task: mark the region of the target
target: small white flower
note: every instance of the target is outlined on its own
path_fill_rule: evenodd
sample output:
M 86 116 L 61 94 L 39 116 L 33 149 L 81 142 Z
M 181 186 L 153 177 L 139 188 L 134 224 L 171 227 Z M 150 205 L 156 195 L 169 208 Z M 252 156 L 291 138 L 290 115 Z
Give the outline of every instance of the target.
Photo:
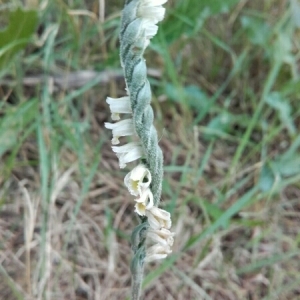
M 158 26 L 154 24 L 149 19 L 145 19 L 144 21 L 143 19 L 142 25 L 144 36 L 149 40 L 156 35 L 156 34 L 158 30 Z M 148 44 L 148 41 L 147 42 Z
M 162 245 L 171 247 L 172 246 L 174 242 L 174 238 L 173 238 L 175 234 L 174 232 L 170 232 L 169 230 L 165 228 L 161 228 L 160 230 L 155 230 L 151 228 L 148 230 L 147 237 L 149 238 L 156 243 L 158 243 Z
M 130 97 L 126 96 L 124 97 L 123 97 L 116 99 L 108 97 L 106 101 L 109 104 L 112 115 L 111 116 L 112 120 L 120 120 L 120 118 L 119 114 L 122 113 L 132 113 L 131 105 L 130 101 Z
M 119 159 L 119 164 L 120 168 L 122 168 L 126 167 L 126 164 L 133 161 L 138 159 L 143 155 L 143 151 L 141 146 L 139 142 L 133 142 L 120 146 L 112 146 L 112 149 L 116 154 Z
M 146 211 L 146 216 L 148 217 L 148 221 L 151 228 L 157 230 L 161 229 L 162 228 L 170 229 L 171 225 L 171 218 L 170 213 L 157 207 L 153 206 L 151 209 Z
M 161 6 L 162 5 L 168 1 L 166 0 L 141 0 L 137 10 L 137 17 L 150 19 L 154 24 L 158 23 L 159 21 L 163 20 L 165 14 L 165 10 L 166 9 Z
M 135 196 L 141 195 L 143 190 L 147 189 L 149 186 L 152 180 L 150 171 L 142 164 L 136 166 L 133 170 L 126 175 L 124 179 L 124 183 L 127 187 L 130 193 Z
M 147 262 L 151 262 L 155 260 L 162 259 L 166 258 L 168 254 L 169 254 L 173 251 L 170 248 L 170 247 L 159 244 L 155 244 L 147 249 L 146 254 L 145 261 Z
M 129 136 L 134 134 L 135 133 L 133 124 L 133 120 L 130 118 L 131 119 L 127 119 L 120 121 L 116 123 L 105 123 L 105 127 L 112 130 L 113 137 L 112 142 L 113 145 L 116 145 L 120 143 L 119 141 L 119 137 L 124 136 Z
M 135 206 L 135 212 L 142 216 L 143 216 L 146 214 L 146 210 L 148 210 L 152 208 L 154 203 L 153 202 L 153 195 L 150 189 L 149 188 L 145 190 L 144 190 L 140 196 L 140 198 L 134 200 L 137 202 Z

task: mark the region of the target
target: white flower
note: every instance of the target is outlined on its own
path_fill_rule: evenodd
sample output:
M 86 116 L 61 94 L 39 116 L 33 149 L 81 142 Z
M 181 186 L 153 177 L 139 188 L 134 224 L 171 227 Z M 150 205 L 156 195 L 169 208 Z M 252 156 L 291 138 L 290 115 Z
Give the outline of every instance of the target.
M 146 254 L 145 260 L 146 262 L 150 262 L 155 260 L 162 259 L 166 258 L 168 254 L 169 254 L 173 251 L 170 248 L 170 247 L 159 244 L 155 244 L 147 249 Z
M 135 196 L 141 195 L 143 190 L 147 189 L 149 186 L 152 180 L 150 171 L 142 164 L 136 166 L 133 170 L 126 175 L 124 179 L 124 183 L 127 187 L 130 193 Z
M 153 206 L 151 209 L 146 211 L 146 213 L 145 213 L 148 218 L 148 221 L 151 228 L 157 230 L 164 228 L 169 229 L 171 226 L 171 220 L 170 213 L 157 207 Z
M 148 19 L 149 19 L 155 24 L 164 19 L 165 9 L 161 6 L 162 5 L 168 1 L 166 0 L 141 0 L 137 10 L 137 17 Z
M 154 24 L 149 19 L 145 19 L 144 21 L 143 19 L 142 25 L 144 32 L 145 37 L 149 39 L 150 39 L 154 36 L 155 36 L 158 30 L 158 26 Z
M 146 214 L 146 210 L 148 210 L 152 208 L 153 206 L 153 195 L 150 189 L 148 188 L 145 190 L 144 190 L 140 196 L 140 198 L 134 200 L 137 202 L 135 206 L 135 212 L 142 216 L 143 216 Z
M 120 168 L 122 168 L 126 167 L 126 164 L 133 161 L 138 159 L 143 155 L 143 151 L 141 146 L 139 142 L 133 142 L 120 146 L 112 146 L 112 149 L 116 154 L 119 159 L 119 164 Z
M 172 237 L 176 234 L 174 232 L 170 232 L 169 230 L 165 228 L 161 228 L 160 230 L 155 230 L 151 228 L 148 230 L 147 237 L 149 238 L 156 243 L 158 243 L 162 245 L 171 247 L 172 246 L 174 242 L 174 238 Z
M 123 97 L 116 99 L 108 97 L 106 101 L 109 104 L 112 115 L 111 116 L 112 120 L 120 120 L 120 118 L 119 114 L 122 113 L 132 113 L 131 105 L 130 101 L 130 97 L 126 96 L 127 97 Z
M 130 118 L 131 119 L 126 119 L 118 122 L 116 123 L 105 123 L 105 127 L 112 130 L 113 137 L 112 142 L 113 145 L 119 144 L 119 137 L 124 136 L 129 136 L 134 134 L 135 133 L 133 124 L 133 120 Z

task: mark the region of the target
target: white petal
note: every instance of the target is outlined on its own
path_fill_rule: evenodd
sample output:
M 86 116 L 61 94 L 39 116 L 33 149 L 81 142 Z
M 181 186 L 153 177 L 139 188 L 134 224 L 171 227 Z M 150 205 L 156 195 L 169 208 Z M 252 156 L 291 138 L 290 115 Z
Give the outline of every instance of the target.
M 148 217 L 148 221 L 151 228 L 155 229 L 155 230 L 163 228 L 169 229 L 171 226 L 171 222 L 170 213 L 157 207 L 153 206 L 151 209 L 146 211 L 146 216 Z
M 174 238 L 172 237 L 176 234 L 174 232 L 170 232 L 169 230 L 165 228 L 161 228 L 160 230 L 154 230 L 150 228 L 148 231 L 147 236 L 149 238 L 156 243 L 158 243 L 162 245 L 169 246 L 171 247 L 172 246 L 174 242 Z
M 112 130 L 113 136 L 112 144 L 119 144 L 119 142 L 118 138 L 122 136 L 129 136 L 134 134 L 135 133 L 132 119 L 127 119 L 114 123 L 105 123 L 105 127 Z
M 146 262 L 150 262 L 155 260 L 162 259 L 166 258 L 168 254 L 169 254 L 173 251 L 167 246 L 165 246 L 158 244 L 155 245 L 150 247 L 147 249 L 146 254 L 145 260 Z
M 141 195 L 142 191 L 148 188 L 151 182 L 151 174 L 150 172 L 144 165 L 140 164 L 125 176 L 124 181 L 124 182 L 128 189 L 131 194 L 136 196 Z
M 112 149 L 116 154 L 119 159 L 119 164 L 120 168 L 124 168 L 128 162 L 131 162 L 143 156 L 143 151 L 141 146 L 140 143 L 136 142 L 132 142 L 121 146 L 112 146 Z
M 153 195 L 150 189 L 149 188 L 145 190 L 140 197 L 140 198 L 134 200 L 137 202 L 135 206 L 135 212 L 136 212 L 140 215 L 144 216 L 146 214 L 146 210 L 148 210 L 152 208 L 154 204 L 153 199 Z
M 158 30 L 158 26 L 154 24 L 150 20 L 146 19 L 142 24 L 144 30 L 144 34 L 147 39 L 151 39 L 154 35 L 155 36 Z
M 134 161 L 142 157 L 143 153 L 142 147 L 141 147 L 134 149 L 124 155 L 121 159 L 119 157 L 120 162 L 119 162 L 122 167 L 120 168 L 124 168 L 125 167 L 127 163 Z
M 154 23 L 155 24 L 160 21 L 164 18 L 165 10 L 166 9 L 161 6 L 162 5 L 168 1 L 166 0 L 141 0 L 137 11 L 137 16 L 143 18 L 151 19 Z
M 150 189 L 148 188 L 141 194 L 140 198 L 134 200 L 138 203 L 143 203 L 146 208 L 148 210 L 152 208 L 154 203 L 153 200 L 153 195 Z
M 124 145 L 120 146 L 112 146 L 112 150 L 116 153 L 125 153 L 130 151 L 136 148 L 140 147 L 140 143 L 138 142 L 131 142 Z
M 119 114 L 122 113 L 132 113 L 130 99 L 127 95 L 126 97 L 123 97 L 116 99 L 108 97 L 105 101 L 109 104 L 112 115 L 112 119 L 115 120 L 119 120 L 120 118 Z
M 141 216 L 144 216 L 146 211 L 146 207 L 145 207 L 144 203 L 136 203 L 135 206 L 135 212 Z
M 150 262 L 154 262 L 152 261 L 164 259 L 168 256 L 167 255 L 165 252 L 164 254 L 154 253 L 155 254 L 150 254 L 146 255 L 145 260 L 145 262 L 149 263 Z
M 138 10 L 137 16 L 142 18 L 149 19 L 155 24 L 163 20 L 165 13 L 165 8 L 158 6 L 154 7 L 140 6 Z
M 141 0 L 141 4 L 149 6 L 156 6 L 165 4 L 168 0 Z

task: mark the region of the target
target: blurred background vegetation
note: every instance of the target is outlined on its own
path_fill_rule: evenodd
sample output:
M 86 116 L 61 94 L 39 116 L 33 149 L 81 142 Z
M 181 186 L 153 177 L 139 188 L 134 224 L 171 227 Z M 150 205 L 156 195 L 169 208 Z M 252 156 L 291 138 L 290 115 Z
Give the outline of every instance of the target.
M 162 207 L 171 212 L 176 236 L 173 253 L 167 260 L 148 265 L 144 285 L 144 299 L 275 300 L 300 299 L 300 137 L 299 133 L 300 119 L 300 4 L 298 0 L 168 0 L 166 17 L 146 52 L 146 56 L 153 93 L 153 105 L 161 146 L 164 152 L 165 179 L 163 185 Z M 130 170 L 119 170 L 117 159 L 110 149 L 110 132 L 102 124 L 110 119 L 110 113 L 105 101 L 107 96 L 118 97 L 126 95 L 119 59 L 118 34 L 123 1 L 111 0 L 26 0 L 0 0 L 0 278 L 0 298 L 5 300 L 20 299 L 127 299 L 130 289 L 129 265 L 131 254 L 129 239 L 132 229 L 138 222 L 134 215 L 132 199 L 123 185 L 124 175 Z

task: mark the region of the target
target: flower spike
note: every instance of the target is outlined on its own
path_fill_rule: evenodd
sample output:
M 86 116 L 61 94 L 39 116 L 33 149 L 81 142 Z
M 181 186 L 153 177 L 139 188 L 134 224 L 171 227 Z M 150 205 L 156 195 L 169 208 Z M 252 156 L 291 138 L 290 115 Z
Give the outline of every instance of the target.
M 114 123 L 105 123 L 105 127 L 112 130 L 112 145 L 119 145 L 119 137 L 133 135 L 135 141 L 121 146 L 111 146 L 119 159 L 120 168 L 124 168 L 128 163 L 141 158 L 143 163 L 137 166 L 125 176 L 124 182 L 130 193 L 135 196 L 135 212 L 139 215 L 141 223 L 133 231 L 131 240 L 134 256 L 131 264 L 132 280 L 132 300 L 139 300 L 144 270 L 144 262 L 149 262 L 158 259 L 162 259 L 172 252 L 171 247 L 174 241 L 174 233 L 170 232 L 171 222 L 170 212 L 158 208 L 161 196 L 163 173 L 163 154 L 158 144 L 159 140 L 157 132 L 153 124 L 154 114 L 151 104 L 152 96 L 150 84 L 147 78 L 147 67 L 143 54 L 151 39 L 156 35 L 158 28 L 157 23 L 163 19 L 165 14 L 165 9 L 162 5 L 168 0 L 126 0 L 121 19 L 120 42 L 120 60 L 124 73 L 127 96 L 118 99 L 106 98 L 110 107 L 112 120 L 120 122 Z M 132 114 L 128 119 L 119 121 L 121 114 Z M 154 243 L 146 250 L 146 239 Z

